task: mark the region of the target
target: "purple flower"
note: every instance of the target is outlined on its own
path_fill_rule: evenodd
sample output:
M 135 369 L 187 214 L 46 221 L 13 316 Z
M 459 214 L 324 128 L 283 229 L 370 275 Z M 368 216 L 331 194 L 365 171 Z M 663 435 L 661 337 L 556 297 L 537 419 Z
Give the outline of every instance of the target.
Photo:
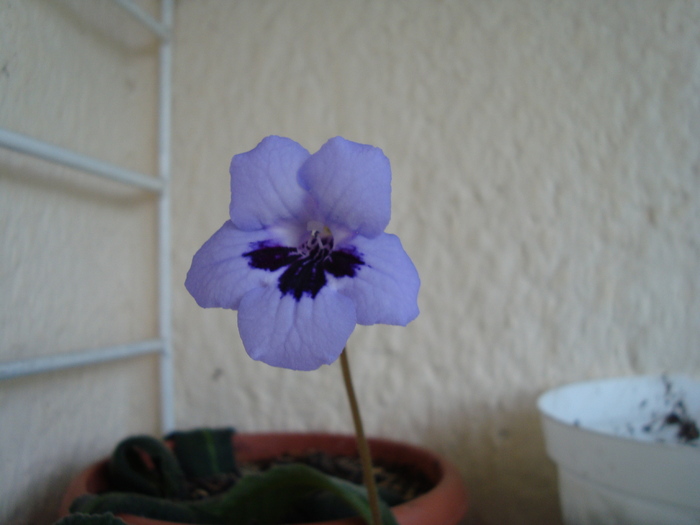
M 416 269 L 396 236 L 383 232 L 390 220 L 391 173 L 389 161 L 380 149 L 352 142 L 339 137 L 331 139 L 314 155 L 289 138 L 269 136 L 249 152 L 234 156 L 230 165 L 231 187 L 230 218 L 195 254 L 184 285 L 200 306 L 238 309 L 238 326 L 245 349 L 252 358 L 274 366 L 300 370 L 313 370 L 338 358 L 356 325 L 387 324 L 406 325 L 418 315 L 417 298 L 420 282 Z

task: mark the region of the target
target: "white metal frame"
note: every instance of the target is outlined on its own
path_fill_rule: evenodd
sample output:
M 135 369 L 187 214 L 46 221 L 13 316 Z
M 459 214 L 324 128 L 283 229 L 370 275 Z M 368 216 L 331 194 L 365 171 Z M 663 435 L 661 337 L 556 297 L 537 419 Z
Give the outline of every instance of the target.
M 0 129 L 0 146 L 18 152 L 141 188 L 159 194 L 158 227 L 158 278 L 159 338 L 124 345 L 85 350 L 81 352 L 0 363 L 0 380 L 129 358 L 146 354 L 158 354 L 160 367 L 160 412 L 161 430 L 166 433 L 174 428 L 171 300 L 170 217 L 172 52 L 173 0 L 161 0 L 161 21 L 157 20 L 143 10 L 132 0 L 113 0 L 160 38 L 159 57 L 158 157 L 158 177 L 135 172 L 4 129 Z

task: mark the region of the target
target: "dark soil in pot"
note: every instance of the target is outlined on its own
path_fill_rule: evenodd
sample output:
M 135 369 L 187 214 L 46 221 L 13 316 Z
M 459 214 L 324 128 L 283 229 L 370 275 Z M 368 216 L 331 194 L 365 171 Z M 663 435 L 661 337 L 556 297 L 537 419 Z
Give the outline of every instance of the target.
M 264 471 L 275 466 L 299 463 L 309 466 L 325 474 L 340 478 L 359 485 L 363 482 L 362 465 L 358 458 L 353 456 L 335 456 L 320 450 L 309 450 L 300 455 L 285 454 L 271 459 L 245 463 L 240 465 L 240 474 L 228 473 L 206 478 L 188 479 L 189 489 L 189 499 L 195 500 L 210 497 L 225 491 L 236 483 L 244 475 Z M 373 463 L 375 480 L 384 500 L 391 505 L 397 505 L 411 500 L 429 491 L 435 485 L 421 471 L 407 464 L 385 462 L 378 460 Z

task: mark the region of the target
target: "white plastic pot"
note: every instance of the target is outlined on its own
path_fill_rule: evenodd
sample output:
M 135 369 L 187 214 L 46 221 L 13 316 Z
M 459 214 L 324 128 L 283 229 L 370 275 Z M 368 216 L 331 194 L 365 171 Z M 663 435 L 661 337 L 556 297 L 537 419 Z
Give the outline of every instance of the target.
M 683 376 L 645 376 L 600 380 L 574 384 L 551 390 L 538 399 L 548 455 L 558 466 L 560 498 L 564 520 L 567 525 L 601 524 L 630 525 L 700 525 L 700 440 L 685 440 L 677 438 L 681 427 L 671 415 L 683 416 L 681 422 L 694 422 L 700 424 L 700 381 Z

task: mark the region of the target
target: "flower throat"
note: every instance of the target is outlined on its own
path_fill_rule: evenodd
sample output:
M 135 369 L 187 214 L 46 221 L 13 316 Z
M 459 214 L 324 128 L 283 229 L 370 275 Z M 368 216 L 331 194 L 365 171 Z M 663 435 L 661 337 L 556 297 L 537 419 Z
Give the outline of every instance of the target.
M 334 239 L 331 230 L 320 221 L 309 221 L 304 241 L 297 247 L 276 246 L 269 241 L 251 243 L 251 251 L 242 254 L 248 258 L 250 267 L 272 272 L 287 267 L 278 278 L 278 287 L 282 295 L 292 295 L 298 302 L 305 295 L 314 298 L 328 284 L 327 273 L 336 278 L 354 277 L 361 266 L 365 264 L 360 254 L 351 246 L 335 249 Z

